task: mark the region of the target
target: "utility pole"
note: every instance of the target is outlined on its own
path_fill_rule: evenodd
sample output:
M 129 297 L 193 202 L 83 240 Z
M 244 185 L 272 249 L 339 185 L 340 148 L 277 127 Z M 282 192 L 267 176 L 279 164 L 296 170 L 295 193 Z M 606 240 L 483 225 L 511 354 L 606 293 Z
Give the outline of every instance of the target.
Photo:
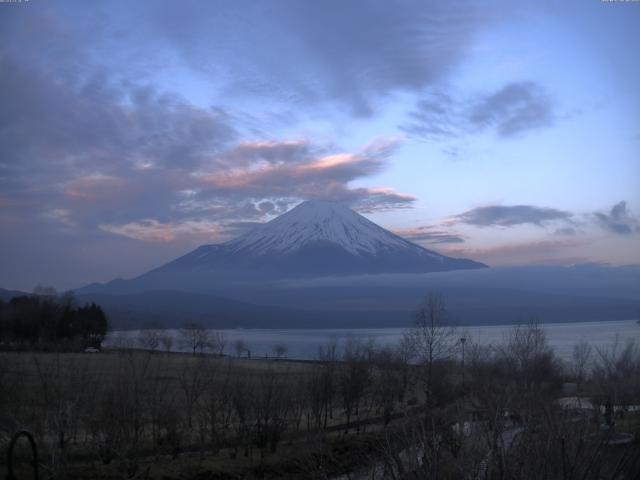
M 465 348 L 466 338 L 461 336 L 460 340 L 462 349 L 462 384 L 463 392 L 464 394 L 465 374 Z

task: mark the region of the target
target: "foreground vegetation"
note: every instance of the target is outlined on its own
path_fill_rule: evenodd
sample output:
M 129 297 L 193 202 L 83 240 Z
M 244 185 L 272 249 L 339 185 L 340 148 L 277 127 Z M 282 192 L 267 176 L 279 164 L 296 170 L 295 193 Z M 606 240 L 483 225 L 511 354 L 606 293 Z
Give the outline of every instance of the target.
M 183 341 L 189 342 L 191 354 L 125 349 L 94 354 L 6 352 L 0 355 L 0 446 L 5 448 L 13 432 L 22 427 L 32 431 L 38 443 L 41 472 L 47 478 L 285 478 L 318 479 L 338 478 L 443 479 L 632 479 L 640 472 L 640 416 L 625 406 L 640 405 L 640 348 L 632 343 L 596 350 L 585 344 L 577 345 L 572 364 L 561 364 L 547 344 L 542 330 L 535 324 L 516 327 L 502 343 L 489 347 L 476 346 L 470 338 L 465 343 L 447 322 L 442 299 L 431 296 L 417 314 L 416 325 L 393 350 L 350 339 L 343 346 L 331 341 L 319 350 L 316 362 L 248 360 L 224 355 L 224 340 L 217 335 L 216 354 L 202 355 L 196 327 L 185 328 Z M 591 403 L 572 401 L 557 402 L 567 388 L 573 388 L 571 396 L 589 398 Z M 28 451 L 17 451 L 26 475 Z M 146 335 L 142 335 L 140 344 L 157 345 Z

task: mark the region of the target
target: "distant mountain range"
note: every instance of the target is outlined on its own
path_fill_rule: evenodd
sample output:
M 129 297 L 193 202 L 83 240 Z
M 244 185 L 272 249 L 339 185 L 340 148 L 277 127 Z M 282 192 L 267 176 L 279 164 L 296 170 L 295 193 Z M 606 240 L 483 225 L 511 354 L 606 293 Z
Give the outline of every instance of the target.
M 0 288 L 0 300 L 7 301 L 11 300 L 10 299 L 18 296 L 27 295 L 27 293 L 21 291 L 4 289 Z
M 105 309 L 114 328 L 123 329 L 154 325 L 177 328 L 187 321 L 197 321 L 214 328 L 318 328 L 403 327 L 412 324 L 414 310 L 426 293 L 435 292 L 443 294 L 452 320 L 462 325 L 513 323 L 535 319 L 542 322 L 600 321 L 640 319 L 640 266 L 614 267 L 598 265 L 580 265 L 572 267 L 512 267 L 416 274 L 371 275 L 307 278 L 294 278 L 277 282 L 217 283 L 208 286 L 209 291 L 190 292 L 182 290 L 153 290 L 123 294 L 112 294 L 87 291 L 77 293 L 79 303 L 95 301 Z M 8 299 L 23 292 L 0 290 L 0 298 Z

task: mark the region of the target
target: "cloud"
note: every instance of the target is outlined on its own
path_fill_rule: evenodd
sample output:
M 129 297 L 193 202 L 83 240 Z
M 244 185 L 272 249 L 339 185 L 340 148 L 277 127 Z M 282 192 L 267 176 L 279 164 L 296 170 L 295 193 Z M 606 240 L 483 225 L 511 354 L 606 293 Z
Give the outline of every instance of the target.
M 555 235 L 566 236 L 573 236 L 578 234 L 578 232 L 575 228 L 571 227 L 563 227 L 555 230 Z
M 348 185 L 351 181 L 372 175 L 381 171 L 398 146 L 398 142 L 392 139 L 376 141 L 353 153 L 328 153 L 305 142 L 269 142 L 245 143 L 223 155 L 223 164 L 230 158 L 235 159 L 236 168 L 220 169 L 216 161 L 212 163 L 213 172 L 202 171 L 197 174 L 200 196 L 206 197 L 212 195 L 252 198 L 325 199 L 344 202 L 364 211 L 372 211 L 377 209 L 408 206 L 416 199 L 412 196 L 395 192 L 389 188 L 353 188 Z M 278 152 L 286 151 L 285 155 L 273 155 L 274 150 Z
M 118 85 L 105 76 L 95 76 L 74 82 L 64 82 L 59 78 L 47 76 L 43 70 L 24 64 L 9 56 L 0 56 L 0 68 L 7 74 L 0 77 L 0 91 L 3 107 L 0 111 L 0 150 L 3 154 L 0 170 L 0 188 L 12 201 L 12 208 L 17 217 L 33 217 L 39 208 L 56 208 L 70 210 L 72 220 L 85 225 L 93 223 L 136 220 L 168 211 L 174 202 L 175 191 L 188 185 L 188 174 L 193 169 L 228 148 L 238 138 L 229 118 L 222 110 L 197 108 L 175 95 L 162 94 L 149 87 Z
M 415 109 L 409 113 L 410 120 L 406 124 L 400 125 L 400 129 L 412 136 L 427 139 L 436 139 L 445 137 L 456 137 L 463 134 L 463 130 L 464 114 L 461 110 L 461 106 L 448 94 L 443 92 L 433 92 L 425 94 L 423 98 L 417 102 Z
M 354 188 L 344 192 L 344 199 L 350 203 L 354 209 L 362 213 L 372 213 L 376 211 L 401 209 L 406 208 L 411 208 L 412 204 L 416 201 L 416 197 L 412 195 L 395 192 L 390 188 L 382 187 L 376 188 Z
M 472 98 L 454 98 L 453 94 L 441 91 L 430 92 L 417 102 L 415 109 L 409 113 L 409 120 L 399 128 L 414 137 L 431 140 L 436 139 L 458 138 L 491 130 L 501 137 L 511 137 L 529 131 L 552 126 L 556 117 L 555 106 L 548 92 L 540 85 L 531 81 L 511 82 L 493 92 Z
M 596 212 L 592 215 L 597 225 L 608 231 L 618 235 L 629 235 L 634 233 L 640 232 L 640 223 L 637 218 L 633 217 L 627 205 L 626 201 L 620 201 L 611 208 L 609 213 Z
M 88 202 L 107 201 L 116 192 L 120 193 L 126 189 L 128 184 L 127 179 L 97 173 L 84 176 L 78 177 L 68 182 L 63 188 L 63 192 L 66 197 L 73 199 L 77 199 L 83 202 Z
M 0 124 L 5 126 L 0 137 L 4 160 L 10 167 L 24 166 L 46 159 L 50 169 L 73 164 L 84 169 L 86 161 L 96 161 L 111 174 L 124 164 L 137 163 L 139 168 L 178 165 L 182 168 L 196 165 L 214 152 L 218 152 L 236 135 L 231 125 L 231 121 L 222 110 L 195 107 L 177 95 L 161 94 L 151 86 L 119 85 L 105 75 L 93 75 L 83 81 L 68 83 L 55 77 L 50 78 L 43 70 L 26 65 L 9 56 L 0 56 L 0 68 L 6 73 L 0 80 L 4 108 L 0 113 Z
M 337 0 L 301 3 L 295 0 L 275 0 L 265 4 L 248 0 L 207 3 L 188 1 L 179 3 L 161 0 L 131 4 L 120 2 L 92 6 L 61 1 L 52 6 L 45 3 L 7 12 L 0 21 L 1 45 L 18 45 L 26 60 L 48 65 L 52 69 L 79 61 L 88 66 L 98 65 L 131 78 L 150 77 L 188 70 L 215 91 L 232 98 L 271 98 L 315 110 L 319 105 L 332 104 L 358 116 L 372 115 L 379 101 L 399 91 L 419 92 L 439 81 L 463 61 L 472 49 L 475 35 L 521 8 L 511 3 L 481 5 L 467 0 L 452 6 L 445 2 Z
M 276 138 L 256 129 L 276 99 L 276 116 L 287 110 L 315 115 L 328 105 L 361 117 L 373 114 L 379 102 L 398 92 L 420 92 L 441 79 L 464 59 L 473 44 L 473 36 L 504 14 L 504 10 L 469 3 L 462 7 L 420 2 L 334 2 L 302 5 L 297 1 L 277 0 L 268 5 L 246 1 L 211 4 L 162 2 L 89 6 L 66 2 L 32 4 L 29 9 L 10 9 L 0 19 L 0 150 L 0 220 L 2 227 L 57 224 L 68 235 L 115 235 L 147 241 L 198 239 L 209 221 L 217 226 L 216 235 L 226 233 L 225 224 L 267 220 L 305 198 L 320 198 L 344 202 L 363 212 L 410 207 L 416 198 L 383 185 L 362 185 L 361 181 L 383 171 L 395 151 L 398 142 L 385 140 L 351 151 L 305 139 Z M 212 106 L 207 99 L 197 103 L 174 92 L 221 100 Z M 277 121 L 291 123 L 289 116 Z
M 138 240 L 149 242 L 173 242 L 181 235 L 193 237 L 193 236 L 202 237 L 209 240 L 218 240 L 220 236 L 220 227 L 216 223 L 204 220 L 190 220 L 164 223 L 153 219 L 146 219 L 140 221 L 119 225 L 111 225 L 105 224 L 99 225 L 100 229 L 108 232 Z
M 43 213 L 44 217 L 54 221 L 55 222 L 64 227 L 68 227 L 70 228 L 75 227 L 75 223 L 71 219 L 71 211 L 64 209 L 55 208 L 50 210 Z
M 135 17 L 137 22 L 143 19 L 138 35 L 157 38 L 173 47 L 188 66 L 206 76 L 231 79 L 224 87 L 232 94 L 274 97 L 309 106 L 330 102 L 343 106 L 356 116 L 371 116 L 378 100 L 398 91 L 419 91 L 439 80 L 464 59 L 476 33 L 505 15 L 509 15 L 514 8 L 506 4 L 499 8 L 467 2 L 454 6 L 442 2 L 402 1 L 348 1 L 300 2 L 293 0 L 279 0 L 265 5 L 249 1 L 219 2 L 210 5 L 163 2 L 138 6 L 142 11 Z
M 402 237 L 417 243 L 437 244 L 464 243 L 466 238 L 461 234 L 447 230 L 443 230 L 441 226 L 420 226 L 415 228 L 394 230 L 394 233 Z
M 463 223 L 483 227 L 494 226 L 509 227 L 526 224 L 541 226 L 549 222 L 558 221 L 571 221 L 572 213 L 551 208 L 526 205 L 507 206 L 493 205 L 495 206 L 478 207 L 454 216 L 451 220 L 451 223 Z
M 451 248 L 441 249 L 440 253 L 456 257 L 470 258 L 481 261 L 493 266 L 524 265 L 566 265 L 582 263 L 590 260 L 586 257 L 572 255 L 577 247 L 585 246 L 585 242 L 569 239 L 563 240 L 544 240 L 518 243 L 481 248 Z
M 530 81 L 517 83 L 512 83 L 489 95 L 479 101 L 472 106 L 469 112 L 469 121 L 479 129 L 494 127 L 498 134 L 505 137 L 514 135 L 522 132 L 552 125 L 554 120 L 553 105 L 546 91 L 539 85 Z
M 172 240 L 190 236 L 198 240 L 208 221 L 220 226 L 226 222 L 265 220 L 284 211 L 302 199 L 319 198 L 343 201 L 366 211 L 410 206 L 415 197 L 394 191 L 390 188 L 352 187 L 350 183 L 383 171 L 399 145 L 397 140 L 378 140 L 354 152 L 345 152 L 334 146 L 318 145 L 308 140 L 247 139 L 241 135 L 236 117 L 220 107 L 198 107 L 178 95 L 159 91 L 150 85 L 119 81 L 108 73 L 84 75 L 70 67 L 73 79 L 68 81 L 47 71 L 46 65 L 29 64 L 7 53 L 0 53 L 0 93 L 3 107 L 0 111 L 0 184 L 3 224 L 33 222 L 43 219 L 66 227 L 67 231 L 95 230 L 147 241 Z

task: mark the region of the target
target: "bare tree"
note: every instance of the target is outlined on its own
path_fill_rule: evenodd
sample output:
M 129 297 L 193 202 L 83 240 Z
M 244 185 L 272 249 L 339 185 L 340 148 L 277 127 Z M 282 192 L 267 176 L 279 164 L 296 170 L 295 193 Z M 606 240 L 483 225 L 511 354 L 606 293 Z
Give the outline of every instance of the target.
M 586 376 L 591 368 L 591 364 L 593 349 L 590 344 L 585 341 L 582 341 L 574 345 L 572 359 L 573 360 L 572 367 L 572 371 L 577 385 L 577 389 L 579 392 L 581 383 L 584 381 Z
M 137 339 L 139 344 L 143 349 L 147 350 L 152 353 L 159 348 L 160 344 L 160 334 L 158 330 L 152 329 L 144 329 L 139 332 L 138 339 Z
M 189 361 L 188 357 L 183 363 L 180 374 L 178 379 L 179 383 L 179 387 L 183 394 L 184 398 L 184 402 L 187 420 L 187 427 L 191 429 L 195 407 L 200 397 L 204 394 L 209 378 L 207 377 L 208 363 L 206 357 L 199 357 L 197 360 Z
M 215 331 L 211 333 L 209 341 L 209 346 L 214 354 L 218 356 L 222 356 L 227 343 L 226 337 L 223 332 Z
M 456 332 L 448 317 L 445 302 L 442 296 L 438 294 L 429 294 L 425 299 L 416 312 L 414 327 L 405 332 L 405 341 L 409 344 L 414 355 L 425 368 L 425 393 L 427 402 L 432 401 L 433 391 L 434 366 L 436 362 L 449 359 L 455 351 L 456 345 Z
M 502 345 L 499 346 L 499 352 L 510 367 L 512 374 L 512 380 L 517 384 L 529 389 L 539 386 L 543 382 L 548 382 L 556 378 L 560 368 L 552 348 L 548 345 L 544 330 L 537 322 L 533 321 L 523 325 L 518 325 L 511 329 Z
M 263 458 L 267 445 L 271 453 L 275 452 L 280 441 L 288 426 L 288 416 L 293 399 L 289 393 L 290 374 L 286 371 L 276 373 L 273 369 L 269 369 L 260 375 L 259 379 L 253 387 L 252 404 L 252 411 L 254 419 L 254 440 Z
M 358 339 L 350 338 L 346 342 L 343 358 L 343 363 L 339 370 L 339 388 L 342 398 L 342 404 L 346 418 L 345 433 L 348 433 L 353 416 L 359 417 L 362 401 L 371 382 L 371 365 L 368 358 L 367 350 Z
M 235 351 L 238 358 L 241 357 L 244 352 L 248 351 L 248 346 L 243 340 L 239 339 L 234 342 L 233 346 Z
M 243 375 L 235 375 L 230 385 L 230 399 L 234 414 L 234 421 L 231 423 L 238 441 L 235 443 L 232 458 L 238 455 L 238 447 L 244 446 L 244 456 L 249 456 L 250 452 L 251 420 L 252 415 L 251 388 L 247 376 Z
M 64 478 L 67 460 L 67 451 L 70 441 L 75 439 L 79 429 L 79 420 L 83 412 L 83 407 L 88 401 L 91 395 L 89 392 L 95 391 L 95 379 L 90 378 L 88 364 L 58 353 L 50 357 L 33 356 L 33 362 L 37 375 L 37 380 L 33 386 L 37 388 L 35 398 L 39 399 L 34 403 L 40 410 L 42 438 L 46 439 L 45 443 L 50 452 L 50 469 L 58 475 Z
M 157 458 L 159 451 L 159 447 L 163 440 L 162 435 L 164 428 L 167 424 L 167 412 L 176 409 L 173 389 L 171 389 L 172 385 L 163 374 L 164 372 L 164 365 L 157 360 L 152 363 L 146 381 L 147 385 L 146 406 L 150 428 L 152 448 Z
M 398 402 L 405 402 L 405 397 L 409 391 L 410 386 L 413 386 L 413 381 L 412 368 L 410 364 L 412 355 L 412 347 L 406 335 L 403 335 L 395 349 L 394 356 L 398 365 L 400 380 L 401 378 L 400 387 L 398 390 Z
M 152 356 L 129 350 L 121 353 L 118 358 L 113 370 L 110 374 L 110 381 L 105 383 L 96 398 L 96 403 L 89 426 L 91 435 L 99 456 L 106 465 L 117 458 L 122 462 L 124 468 L 135 474 L 138 467 L 138 456 L 145 440 L 148 418 L 148 381 Z
M 287 346 L 283 344 L 277 344 L 273 346 L 273 352 L 277 359 L 279 359 L 285 356 L 288 350 Z
M 325 346 L 319 346 L 318 357 L 322 364 L 321 387 L 322 385 L 322 397 L 324 416 L 323 426 L 326 430 L 328 423 L 328 419 L 333 419 L 333 410 L 334 398 L 336 394 L 336 368 L 338 358 L 337 349 L 337 338 L 331 337 Z
M 596 348 L 597 355 L 594 362 L 593 375 L 594 380 L 600 391 L 600 402 L 608 400 L 615 405 L 636 404 L 640 401 L 640 346 L 632 339 L 628 340 L 623 346 L 617 337 L 614 343 L 609 346 Z
M 174 338 L 172 334 L 166 331 L 164 333 L 160 335 L 160 342 L 162 346 L 166 353 L 170 353 L 172 349 L 174 341 Z
M 402 395 L 400 391 L 402 388 L 402 377 L 400 369 L 400 364 L 397 360 L 396 353 L 393 349 L 383 349 L 376 353 L 374 361 L 376 376 L 373 383 L 374 387 L 373 393 L 377 409 L 382 411 L 384 422 L 384 426 L 388 426 L 395 408 L 398 397 Z
M 232 382 L 235 377 L 235 373 L 232 369 L 230 363 L 226 363 L 226 367 L 220 376 L 217 371 L 220 365 L 218 362 L 210 362 L 208 369 L 206 387 L 204 394 L 201 398 L 198 418 L 203 434 L 200 442 L 207 442 L 213 453 L 217 454 L 225 440 L 227 431 L 231 428 L 233 417 L 233 405 L 231 401 L 231 388 Z
M 181 333 L 185 346 L 191 350 L 194 356 L 198 350 L 203 354 L 204 349 L 210 347 L 210 333 L 201 323 L 191 322 L 185 324 L 181 330 Z

